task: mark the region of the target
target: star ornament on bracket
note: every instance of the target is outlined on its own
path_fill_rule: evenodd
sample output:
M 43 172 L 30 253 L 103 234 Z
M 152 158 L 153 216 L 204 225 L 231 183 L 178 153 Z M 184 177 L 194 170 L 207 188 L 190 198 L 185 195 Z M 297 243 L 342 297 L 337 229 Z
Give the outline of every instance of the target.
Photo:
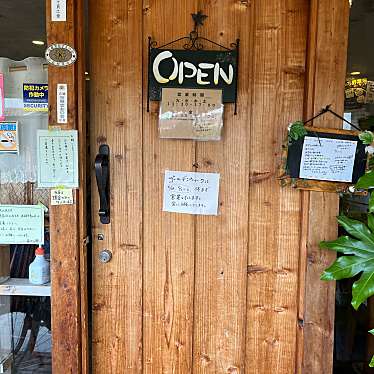
M 196 13 L 191 14 L 194 22 L 195 24 L 195 29 L 199 26 L 203 26 L 203 24 L 205 20 L 208 16 L 203 14 L 203 13 L 201 10 Z

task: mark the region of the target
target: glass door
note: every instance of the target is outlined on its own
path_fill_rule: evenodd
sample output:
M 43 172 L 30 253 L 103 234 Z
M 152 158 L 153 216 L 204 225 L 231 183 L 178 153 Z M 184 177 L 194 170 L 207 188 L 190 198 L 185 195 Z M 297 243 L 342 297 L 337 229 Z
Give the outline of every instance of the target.
M 48 66 L 44 57 L 46 42 L 46 25 L 45 0 L 24 1 L 2 0 L 0 7 L 1 21 L 0 30 L 0 222 L 0 373 L 48 373 L 52 372 L 51 357 L 51 296 L 50 276 L 46 273 L 42 279 L 30 279 L 30 264 L 36 260 L 35 251 L 40 246 L 44 251 L 42 258 L 48 273 L 51 256 L 49 234 L 49 190 L 37 188 L 37 130 L 48 129 Z M 36 222 L 33 211 L 38 213 L 40 244 L 33 237 L 32 227 Z
M 84 52 L 79 56 L 76 64 L 74 59 L 65 64 L 65 51 L 83 51 L 84 28 L 78 18 L 84 16 L 83 0 L 52 1 L 48 0 L 0 0 L 0 260 L 0 373 L 14 374 L 43 373 L 86 373 L 87 350 L 85 308 L 85 264 L 84 259 L 86 242 L 84 205 L 84 182 L 85 164 L 78 165 L 78 155 L 84 155 Z M 63 170 L 68 174 L 74 168 L 74 186 L 67 188 L 60 180 L 60 174 L 55 170 Z M 63 44 L 69 47 L 55 52 L 48 62 L 45 56 L 46 48 Z M 51 185 L 42 180 L 41 175 L 56 175 Z M 69 158 L 74 153 L 75 160 L 72 167 Z

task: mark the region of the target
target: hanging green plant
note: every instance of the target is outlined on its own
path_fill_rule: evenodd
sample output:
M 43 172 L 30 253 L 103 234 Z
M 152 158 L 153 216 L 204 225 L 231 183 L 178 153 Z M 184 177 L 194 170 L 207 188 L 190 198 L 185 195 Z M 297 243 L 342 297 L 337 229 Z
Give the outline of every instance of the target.
M 373 143 L 374 141 L 374 134 L 370 131 L 366 131 L 368 130 L 364 131 L 359 134 L 359 138 L 363 143 L 364 144 L 369 145 Z
M 301 121 L 296 121 L 289 125 L 288 132 L 289 139 L 296 141 L 301 138 L 302 138 L 307 134 L 307 130 L 306 130 L 303 122 Z

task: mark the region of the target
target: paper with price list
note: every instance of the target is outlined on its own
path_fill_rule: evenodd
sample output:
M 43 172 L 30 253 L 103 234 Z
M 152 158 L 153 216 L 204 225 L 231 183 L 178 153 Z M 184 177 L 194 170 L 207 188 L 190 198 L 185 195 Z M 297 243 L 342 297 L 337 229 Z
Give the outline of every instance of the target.
M 352 178 L 357 145 L 357 141 L 317 137 L 313 137 L 305 136 L 300 166 L 300 178 L 309 179 L 330 181 L 343 182 L 352 182 Z

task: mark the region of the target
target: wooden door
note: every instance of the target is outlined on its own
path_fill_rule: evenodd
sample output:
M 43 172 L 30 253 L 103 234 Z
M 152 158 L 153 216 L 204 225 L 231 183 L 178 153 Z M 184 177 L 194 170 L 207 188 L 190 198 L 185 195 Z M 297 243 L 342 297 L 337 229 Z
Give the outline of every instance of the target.
M 90 31 L 90 56 L 91 158 L 92 164 L 101 144 L 110 147 L 110 224 L 99 222 L 99 199 L 94 175 L 92 179 L 93 237 L 93 325 L 92 335 L 93 373 L 222 373 L 331 373 L 334 288 L 317 280 L 320 269 L 329 259 L 317 249 L 319 240 L 333 238 L 336 234 L 335 218 L 338 197 L 332 195 L 303 193 L 280 187 L 277 175 L 283 142 L 289 122 L 308 116 L 329 103 L 341 111 L 345 72 L 345 59 L 347 35 L 348 3 L 340 0 L 241 1 L 233 0 L 166 0 L 100 1 L 90 0 L 89 5 Z M 231 104 L 225 106 L 224 135 L 220 142 L 201 142 L 160 139 L 158 135 L 158 103 L 152 103 L 147 113 L 148 36 L 162 44 L 187 34 L 193 27 L 191 14 L 201 10 L 208 16 L 201 34 L 226 46 L 240 37 L 238 115 Z M 194 216 L 162 212 L 163 175 L 166 169 L 221 173 L 219 216 Z M 113 258 L 105 264 L 98 260 L 102 250 L 110 250 Z M 313 225 L 322 215 L 325 229 L 317 231 Z M 306 340 L 308 355 L 303 354 L 305 337 L 314 342 L 311 348 Z M 341 126 L 334 119 L 317 126 Z
M 13 158 L 11 162 L 2 155 L 1 170 L 3 178 L 8 165 L 14 176 L 9 179 L 0 178 L 0 203 L 4 210 L 4 205 L 20 211 L 20 205 L 43 211 L 44 225 L 39 223 L 42 236 L 37 242 L 18 238 L 8 245 L 0 247 L 0 372 L 52 372 L 56 374 L 77 374 L 88 372 L 86 282 L 86 245 L 87 241 L 85 203 L 85 96 L 84 0 L 53 1 L 42 0 L 38 1 L 1 1 L 0 9 L 2 20 L 2 31 L 7 39 L 6 44 L 15 48 L 4 47 L 0 52 L 1 99 L 6 102 L 4 114 L 6 127 L 16 132 L 17 154 L 7 155 Z M 52 206 L 50 189 L 37 183 L 38 165 L 37 142 L 38 130 L 78 130 L 80 161 L 79 187 L 75 191 L 72 205 Z M 35 250 L 40 242 L 44 242 L 45 254 L 51 264 L 51 283 L 40 285 L 29 282 L 29 265 L 34 259 Z M 44 56 L 45 48 L 54 44 L 67 44 L 77 51 L 77 61 L 64 67 L 48 65 Z M 67 84 L 66 121 L 57 120 L 57 84 Z M 13 228 L 21 225 L 17 217 L 12 215 L 9 227 Z M 1 227 L 2 235 L 1 242 L 9 244 L 4 238 L 6 222 L 3 216 Z M 66 19 L 56 17 L 57 12 L 66 13 Z M 49 103 L 34 98 L 47 98 L 49 93 Z M 32 42 L 39 49 L 29 48 Z M 29 107 L 23 105 L 29 97 Z M 25 233 L 28 228 L 20 227 Z

